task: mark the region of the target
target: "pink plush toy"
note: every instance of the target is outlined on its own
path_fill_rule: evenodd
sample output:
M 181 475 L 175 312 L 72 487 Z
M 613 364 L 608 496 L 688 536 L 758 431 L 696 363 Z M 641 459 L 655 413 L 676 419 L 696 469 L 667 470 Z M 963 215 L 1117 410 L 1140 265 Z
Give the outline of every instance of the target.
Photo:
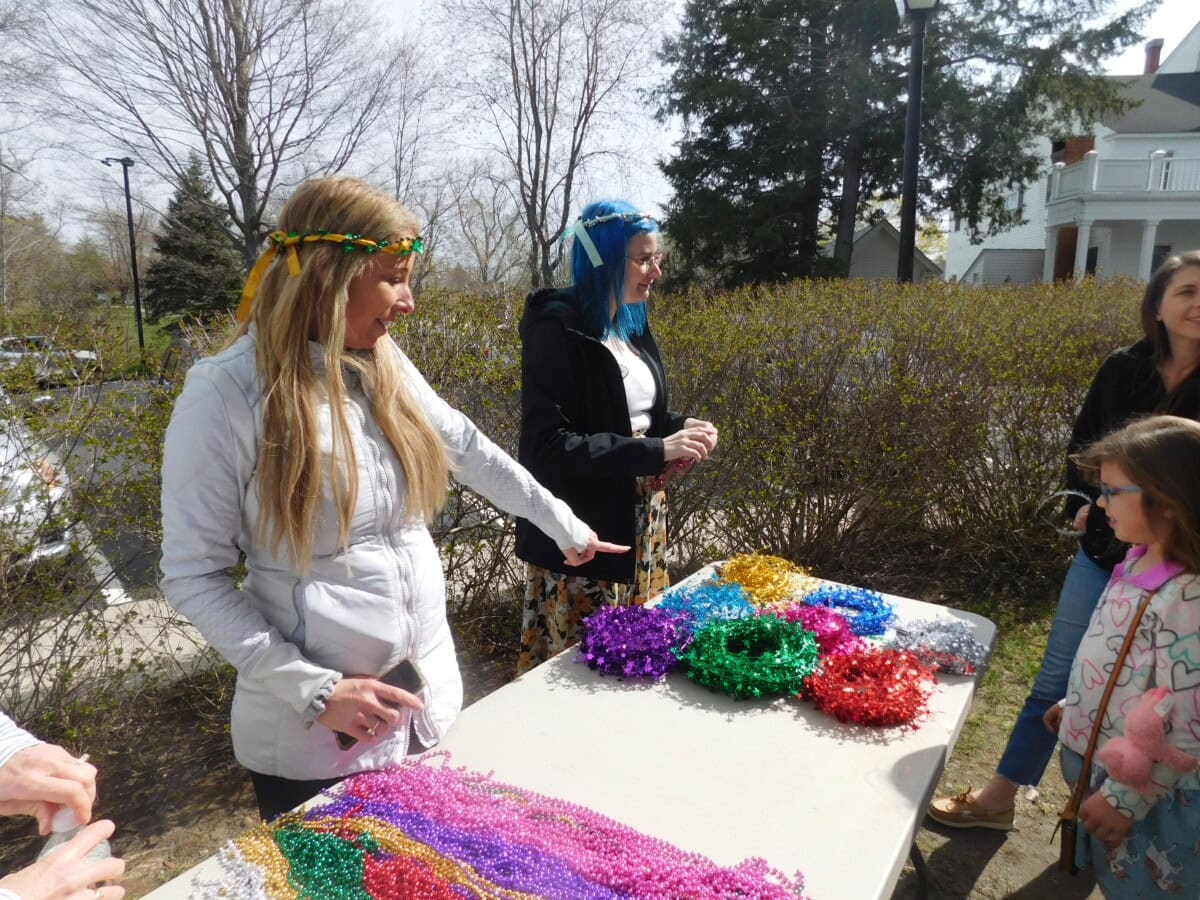
M 1158 687 L 1147 690 L 1126 717 L 1124 735 L 1112 738 L 1097 752 L 1097 756 L 1110 776 L 1115 780 L 1131 786 L 1144 796 L 1151 792 L 1150 777 L 1153 763 L 1161 762 L 1171 768 L 1184 772 L 1190 771 L 1200 766 L 1200 760 L 1183 752 L 1168 742 L 1164 728 L 1164 722 L 1173 705 L 1173 700 L 1167 687 Z

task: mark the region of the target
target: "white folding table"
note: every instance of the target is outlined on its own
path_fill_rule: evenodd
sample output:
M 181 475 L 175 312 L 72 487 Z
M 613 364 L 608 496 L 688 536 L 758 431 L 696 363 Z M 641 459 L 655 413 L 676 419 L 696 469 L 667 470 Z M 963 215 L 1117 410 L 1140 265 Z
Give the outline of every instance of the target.
M 727 865 L 757 855 L 789 875 L 799 869 L 813 900 L 890 899 L 910 850 L 923 879 L 924 871 L 913 839 L 971 705 L 978 676 L 942 676 L 930 703 L 930 715 L 915 728 L 876 729 L 842 723 L 795 699 L 737 700 L 709 691 L 675 672 L 659 683 L 625 682 L 598 674 L 576 661 L 571 649 L 465 709 L 438 749 L 450 750 L 452 764 L 494 773 L 498 780 L 581 804 L 635 828 Z M 995 638 L 995 625 L 979 615 L 885 594 L 903 618 L 955 618 L 966 622 L 990 654 Z M 212 858 L 148 895 L 156 900 L 190 897 L 194 880 L 217 880 L 221 871 Z

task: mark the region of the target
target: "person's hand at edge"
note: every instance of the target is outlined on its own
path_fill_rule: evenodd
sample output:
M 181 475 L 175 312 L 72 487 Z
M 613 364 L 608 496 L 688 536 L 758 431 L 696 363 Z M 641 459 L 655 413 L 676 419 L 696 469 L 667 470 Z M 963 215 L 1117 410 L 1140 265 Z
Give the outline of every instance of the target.
M 368 676 L 354 675 L 343 677 L 335 686 L 332 694 L 326 702 L 325 710 L 317 717 L 317 721 L 334 731 L 342 732 L 361 741 L 371 743 L 379 740 L 402 719 L 401 707 L 407 707 L 415 712 L 424 709 L 424 704 L 416 695 Z
M 664 461 L 669 462 L 679 459 L 686 459 L 699 462 L 706 459 L 717 441 L 716 431 L 700 425 L 686 427 L 664 438 Z
M 600 540 L 594 531 L 589 534 L 588 543 L 582 552 L 569 547 L 563 550 L 564 558 L 567 564 L 571 566 L 579 566 L 591 561 L 598 552 L 619 554 L 627 552 L 632 548 L 626 545 L 620 545 Z
M 1064 710 L 1062 705 L 1056 703 L 1046 710 L 1042 720 L 1045 727 L 1054 734 L 1058 733 Z
M 58 806 L 71 807 L 81 824 L 90 821 L 96 794 L 96 769 L 85 760 L 76 757 L 61 747 L 44 743 L 28 747 L 14 754 L 0 769 L 0 815 L 31 815 L 37 818 L 40 834 L 48 834 L 51 817 Z
M 684 421 L 684 427 L 698 429 L 709 438 L 708 449 L 710 455 L 716 448 L 719 438 L 719 431 L 716 425 L 706 420 L 689 417 Z
M 1098 791 L 1090 796 L 1081 806 L 1079 812 L 1079 822 L 1109 849 L 1114 851 L 1124 841 L 1133 824 L 1132 818 L 1116 809 L 1108 803 L 1103 794 Z
M 1091 504 L 1085 504 L 1077 510 L 1074 516 L 1072 524 L 1073 529 L 1078 533 L 1083 534 L 1086 530 L 1086 524 L 1091 508 Z
M 14 892 L 24 900 L 75 900 L 80 897 L 89 900 L 122 900 L 126 890 L 118 884 L 108 884 L 98 887 L 101 882 L 119 881 L 124 875 L 125 861 L 115 856 L 96 861 L 88 861 L 84 858 L 100 841 L 111 837 L 116 827 L 110 820 L 100 820 L 84 828 L 70 841 L 56 848 L 27 867 L 0 879 L 0 888 Z

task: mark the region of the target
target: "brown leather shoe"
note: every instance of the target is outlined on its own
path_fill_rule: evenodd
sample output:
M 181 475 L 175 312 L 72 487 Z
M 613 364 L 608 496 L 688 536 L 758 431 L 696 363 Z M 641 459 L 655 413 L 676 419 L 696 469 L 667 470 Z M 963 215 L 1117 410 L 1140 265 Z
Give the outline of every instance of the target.
M 1014 826 L 1014 807 L 996 811 L 985 811 L 979 808 L 972 794 L 972 789 L 969 785 L 966 790 L 954 796 L 934 798 L 927 807 L 927 815 L 936 822 L 945 826 L 955 828 L 984 828 L 1005 831 L 1012 830 Z

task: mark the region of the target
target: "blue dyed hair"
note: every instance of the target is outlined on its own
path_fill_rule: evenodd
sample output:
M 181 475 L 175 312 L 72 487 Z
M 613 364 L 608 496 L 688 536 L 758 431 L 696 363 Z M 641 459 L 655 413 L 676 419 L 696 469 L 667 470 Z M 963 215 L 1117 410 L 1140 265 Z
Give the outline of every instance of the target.
M 581 300 L 585 330 L 593 337 L 603 339 L 610 331 L 622 339 L 643 333 L 647 322 L 645 302 L 630 304 L 622 302 L 626 264 L 626 248 L 630 240 L 640 234 L 656 232 L 659 226 L 652 218 L 637 216 L 639 210 L 628 202 L 619 200 L 600 200 L 589 204 L 581 211 L 582 222 L 612 214 L 631 214 L 626 218 L 617 218 L 587 226 L 586 230 L 603 262 L 603 266 L 593 266 L 586 249 L 578 238 L 574 239 L 571 254 L 572 277 Z M 618 299 L 616 315 L 610 319 L 610 300 L 613 296 Z

